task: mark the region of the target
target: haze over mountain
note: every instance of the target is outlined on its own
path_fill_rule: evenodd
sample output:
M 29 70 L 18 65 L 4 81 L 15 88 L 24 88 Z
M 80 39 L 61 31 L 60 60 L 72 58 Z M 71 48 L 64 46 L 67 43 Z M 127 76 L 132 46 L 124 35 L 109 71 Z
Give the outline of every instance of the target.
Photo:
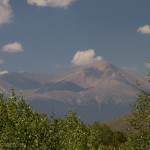
M 26 99 L 30 100 L 30 103 L 33 108 L 38 111 L 47 113 L 50 117 L 52 111 L 59 115 L 65 114 L 69 109 L 73 109 L 82 116 L 89 122 L 93 121 L 106 120 L 111 119 L 118 116 L 123 115 L 128 113 L 130 109 L 129 104 L 133 103 L 136 99 L 136 93 L 138 92 L 139 88 L 136 83 L 136 79 L 140 83 L 142 87 L 147 88 L 148 84 L 145 78 L 130 70 L 126 68 L 121 68 L 110 63 L 103 59 L 93 64 L 83 66 L 66 75 L 56 76 L 40 74 L 24 73 L 5 73 L 0 75 L 0 89 L 4 94 L 8 95 L 11 87 L 13 87 L 16 89 L 17 93 L 21 90 Z

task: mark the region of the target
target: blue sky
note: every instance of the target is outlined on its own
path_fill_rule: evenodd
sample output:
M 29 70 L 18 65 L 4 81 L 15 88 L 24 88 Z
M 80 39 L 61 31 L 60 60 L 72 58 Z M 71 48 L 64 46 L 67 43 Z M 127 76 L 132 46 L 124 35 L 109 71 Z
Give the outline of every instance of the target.
M 46 0 L 1 0 L 0 3 L 0 72 L 5 71 L 20 71 L 40 73 L 48 73 L 55 74 L 68 72 L 74 68 L 73 66 L 77 66 L 82 65 L 86 62 L 90 63 L 99 59 L 102 58 L 112 63 L 122 67 L 127 67 L 133 69 L 142 74 L 146 74 L 146 68 L 144 64 L 150 61 L 150 31 L 149 27 L 150 23 L 150 1 L 146 0 Z M 81 63 L 77 62 L 81 61 Z

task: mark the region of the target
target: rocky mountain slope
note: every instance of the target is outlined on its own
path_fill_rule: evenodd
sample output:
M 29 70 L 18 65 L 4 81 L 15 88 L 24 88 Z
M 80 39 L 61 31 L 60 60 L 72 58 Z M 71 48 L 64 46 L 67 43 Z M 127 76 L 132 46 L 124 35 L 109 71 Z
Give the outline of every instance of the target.
M 0 89 L 6 96 L 9 92 L 11 87 L 15 88 L 17 92 L 22 91 L 26 99 L 30 100 L 30 103 L 33 108 L 38 111 L 47 113 L 50 115 L 52 111 L 53 111 L 61 115 L 66 113 L 67 109 L 73 109 L 75 110 L 88 121 L 100 120 L 104 120 L 119 116 L 129 112 L 129 104 L 135 101 L 136 97 L 136 93 L 138 92 L 139 88 L 136 83 L 137 79 L 141 86 L 145 88 L 149 85 L 148 84 L 145 78 L 130 70 L 126 68 L 121 68 L 110 63 L 104 60 L 99 61 L 99 62 L 89 65 L 84 66 L 77 69 L 72 72 L 65 75 L 57 76 L 39 74 L 23 73 L 8 73 L 0 75 Z

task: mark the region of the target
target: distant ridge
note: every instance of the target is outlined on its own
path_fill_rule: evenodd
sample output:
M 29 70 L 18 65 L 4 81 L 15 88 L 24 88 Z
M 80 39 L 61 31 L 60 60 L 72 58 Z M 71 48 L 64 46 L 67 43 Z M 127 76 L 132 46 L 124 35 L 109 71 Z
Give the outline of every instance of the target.
M 132 114 L 127 114 L 129 115 L 125 115 L 114 119 L 103 123 L 105 124 L 111 128 L 118 131 L 129 131 L 131 128 L 129 124 L 129 119 L 131 115 Z

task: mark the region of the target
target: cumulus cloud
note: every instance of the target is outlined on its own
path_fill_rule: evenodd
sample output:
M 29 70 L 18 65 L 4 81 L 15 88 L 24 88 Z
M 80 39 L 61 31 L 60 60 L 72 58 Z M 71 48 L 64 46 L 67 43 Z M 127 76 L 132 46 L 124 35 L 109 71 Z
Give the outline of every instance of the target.
M 81 51 L 77 51 L 72 60 L 71 63 L 76 66 L 88 65 L 99 61 L 103 59 L 102 58 L 101 56 L 96 56 L 95 51 L 92 49 L 87 49 L 89 50 Z
M 77 0 L 27 0 L 27 3 L 31 5 L 36 5 L 40 7 L 55 7 L 66 8 L 74 2 Z
M 4 60 L 2 59 L 0 59 L 0 64 L 3 64 L 4 62 Z
M 2 47 L 2 51 L 10 53 L 15 53 L 22 52 L 23 51 L 23 47 L 21 43 L 17 42 L 13 42 L 15 43 L 10 43 L 5 45 Z
M 150 34 L 150 25 L 145 25 L 143 26 L 138 28 L 137 31 L 138 32 L 144 34 Z
M 0 0 L 0 24 L 10 23 L 13 16 L 13 13 L 11 7 L 9 3 L 9 0 Z

